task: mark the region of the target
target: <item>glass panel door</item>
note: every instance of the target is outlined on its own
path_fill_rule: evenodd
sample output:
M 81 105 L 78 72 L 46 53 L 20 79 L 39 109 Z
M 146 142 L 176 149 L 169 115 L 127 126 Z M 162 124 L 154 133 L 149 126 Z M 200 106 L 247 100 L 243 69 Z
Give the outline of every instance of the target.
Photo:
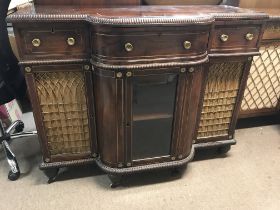
M 164 73 L 166 74 L 157 75 L 137 76 L 133 78 L 133 85 L 132 108 L 133 112 L 132 135 L 132 159 L 136 160 L 148 158 L 166 156 L 170 154 L 172 134 L 173 121 L 176 97 L 177 83 L 178 79 L 176 74 Z

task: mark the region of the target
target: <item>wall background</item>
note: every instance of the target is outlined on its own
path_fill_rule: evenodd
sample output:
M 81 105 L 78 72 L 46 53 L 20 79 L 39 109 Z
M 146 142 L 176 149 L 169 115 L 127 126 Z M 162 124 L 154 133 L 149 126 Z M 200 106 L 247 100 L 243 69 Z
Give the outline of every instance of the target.
M 280 0 L 240 0 L 240 7 L 253 8 L 273 8 L 277 9 L 276 8 L 280 9 Z

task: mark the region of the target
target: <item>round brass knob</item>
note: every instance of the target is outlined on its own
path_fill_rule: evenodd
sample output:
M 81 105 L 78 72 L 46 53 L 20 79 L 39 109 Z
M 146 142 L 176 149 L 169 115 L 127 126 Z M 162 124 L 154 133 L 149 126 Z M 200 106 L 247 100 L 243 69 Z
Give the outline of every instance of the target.
M 84 65 L 84 69 L 87 70 L 91 69 L 90 68 L 90 66 L 88 65 Z
M 191 42 L 187 41 L 185 41 L 184 44 L 183 44 L 185 49 L 190 49 L 191 47 Z
M 228 41 L 229 37 L 228 35 L 224 34 L 223 33 L 220 37 L 221 41 L 225 42 Z
M 69 37 L 68 39 L 67 37 L 67 43 L 70 47 L 71 46 L 75 45 L 75 39 L 73 37 Z
M 247 33 L 246 36 L 246 40 L 250 41 L 254 39 L 254 35 L 251 33 Z
M 40 39 L 36 38 L 32 40 L 32 44 L 34 47 L 38 47 L 42 44 L 41 43 Z
M 25 72 L 30 73 L 31 71 L 31 67 L 25 67 Z
M 119 71 L 116 75 L 117 78 L 121 78 L 122 77 L 122 73 L 120 72 Z
M 131 52 L 133 49 L 133 45 L 130 43 L 126 43 L 125 46 L 125 48 L 127 52 Z
M 190 73 L 194 72 L 194 67 L 190 67 L 189 70 Z
M 127 72 L 126 75 L 127 77 L 131 77 L 132 76 L 132 72 Z

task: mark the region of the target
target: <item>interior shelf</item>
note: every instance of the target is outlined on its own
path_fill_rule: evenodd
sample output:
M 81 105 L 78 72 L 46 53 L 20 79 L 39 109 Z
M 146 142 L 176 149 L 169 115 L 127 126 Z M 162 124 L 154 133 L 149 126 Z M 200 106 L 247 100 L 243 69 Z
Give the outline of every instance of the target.
M 173 114 L 163 113 L 155 113 L 151 114 L 144 114 L 134 115 L 133 117 L 133 121 L 142 121 L 149 120 L 162 119 L 166 119 L 173 118 Z

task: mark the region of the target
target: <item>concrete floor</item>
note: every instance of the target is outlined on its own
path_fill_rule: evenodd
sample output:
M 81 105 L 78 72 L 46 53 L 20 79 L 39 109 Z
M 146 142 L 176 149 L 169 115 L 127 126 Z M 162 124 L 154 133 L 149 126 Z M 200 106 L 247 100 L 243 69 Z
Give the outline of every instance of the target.
M 8 181 L 7 176 L 8 168 L 1 148 L 0 153 L 0 206 L 0 210 L 17 209 L 53 209 L 97 209 L 129 209 L 133 210 L 142 209 L 160 210 L 169 209 L 209 209 L 213 210 L 220 209 L 273 210 L 280 210 L 280 125 L 268 126 L 237 130 L 236 135 L 237 145 L 233 146 L 227 155 L 218 155 L 212 151 L 206 151 L 198 153 L 194 161 L 190 163 L 181 177 L 171 175 L 169 171 L 164 171 L 140 174 L 127 177 L 123 187 L 113 189 L 109 188 L 109 181 L 106 175 L 94 165 L 64 170 L 56 182 L 49 185 L 45 176 L 38 168 L 40 161 L 40 153 L 38 141 L 36 137 L 18 141 L 13 143 L 12 147 L 17 155 L 22 173 L 20 179 L 14 182 Z M 33 128 L 32 115 L 25 115 L 27 131 Z

